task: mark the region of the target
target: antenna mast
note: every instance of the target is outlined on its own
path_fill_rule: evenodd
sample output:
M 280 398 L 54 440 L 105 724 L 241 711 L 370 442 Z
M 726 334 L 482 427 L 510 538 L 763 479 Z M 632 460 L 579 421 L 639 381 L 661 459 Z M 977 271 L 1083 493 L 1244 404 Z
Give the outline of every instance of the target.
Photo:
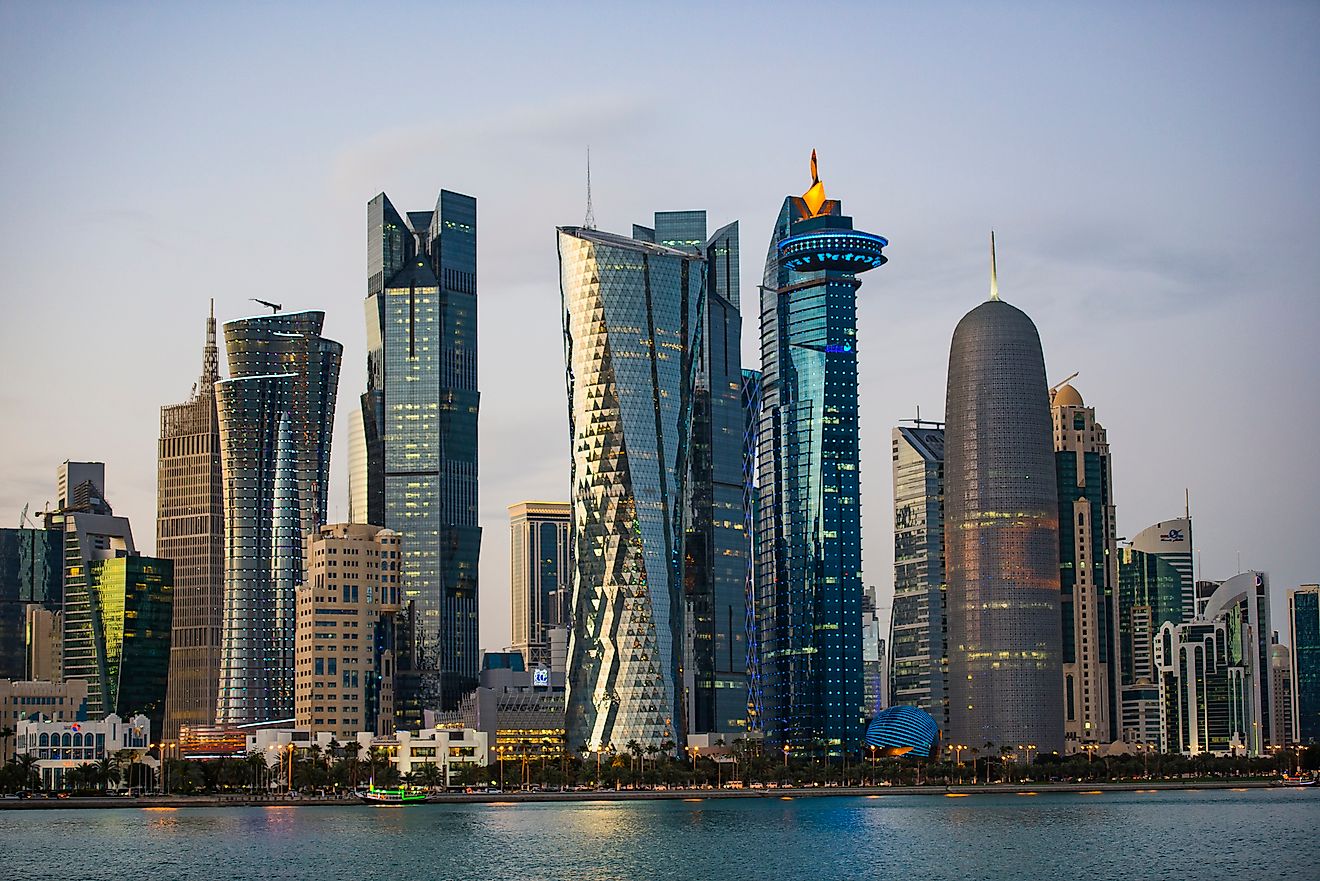
M 595 229 L 595 222 L 591 186 L 590 159 L 590 149 L 588 145 L 587 150 L 586 173 L 586 211 L 583 226 L 587 229 Z

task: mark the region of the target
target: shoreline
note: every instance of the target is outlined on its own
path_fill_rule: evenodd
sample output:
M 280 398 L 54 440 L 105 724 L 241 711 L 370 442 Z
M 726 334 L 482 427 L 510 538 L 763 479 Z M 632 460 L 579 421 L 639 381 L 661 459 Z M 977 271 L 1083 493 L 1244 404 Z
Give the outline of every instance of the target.
M 710 799 L 785 799 L 835 797 L 921 796 L 968 797 L 978 795 L 1006 795 L 1091 794 L 1203 790 L 1236 790 L 1282 788 L 1267 779 L 1210 781 L 1136 781 L 1120 783 L 1057 783 L 930 786 L 832 787 L 720 790 L 627 790 L 488 793 L 441 793 L 426 804 L 494 804 L 505 806 L 527 803 L 675 800 L 696 801 Z M 256 799 L 245 796 L 204 795 L 200 796 L 153 796 L 134 798 L 111 796 L 58 799 L 0 799 L 0 810 L 95 809 L 123 809 L 132 810 L 216 807 L 266 807 L 270 808 L 366 806 L 359 798 Z

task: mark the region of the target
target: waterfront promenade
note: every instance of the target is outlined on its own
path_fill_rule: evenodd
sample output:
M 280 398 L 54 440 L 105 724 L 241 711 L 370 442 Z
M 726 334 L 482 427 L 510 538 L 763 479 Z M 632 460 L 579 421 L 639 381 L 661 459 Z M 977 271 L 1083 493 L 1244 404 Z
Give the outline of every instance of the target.
M 430 804 L 524 803 L 726 799 L 786 799 L 832 797 L 937 796 L 957 798 L 980 795 L 1004 795 L 1039 796 L 1057 794 L 1151 793 L 1165 791 L 1263 789 L 1277 785 L 1266 778 L 1241 780 L 1136 781 L 1117 783 L 1046 783 L 928 786 L 829 787 L 785 787 L 765 789 L 708 789 L 544 791 L 514 792 L 445 792 L 431 797 Z M 0 799 L 0 810 L 27 810 L 117 808 L 146 809 L 210 807 L 333 807 L 363 804 L 357 797 L 255 798 L 245 795 L 152 796 L 131 797 L 115 796 L 54 798 Z

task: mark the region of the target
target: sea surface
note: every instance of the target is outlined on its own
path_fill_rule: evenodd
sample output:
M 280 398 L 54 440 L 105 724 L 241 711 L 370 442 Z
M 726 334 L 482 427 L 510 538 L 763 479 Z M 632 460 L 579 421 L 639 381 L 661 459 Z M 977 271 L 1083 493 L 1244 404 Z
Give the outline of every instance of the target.
M 457 804 L 398 807 L 291 807 L 0 811 L 0 866 L 9 878 L 126 879 L 137 881 L 245 879 L 312 879 L 318 881 L 461 879 L 472 881 L 732 879 L 895 879 L 923 881 L 942 879 L 1234 879 L 1320 879 L 1320 792 L 1299 789 L 1136 793 L 940 796 L 818 797 L 673 801 Z

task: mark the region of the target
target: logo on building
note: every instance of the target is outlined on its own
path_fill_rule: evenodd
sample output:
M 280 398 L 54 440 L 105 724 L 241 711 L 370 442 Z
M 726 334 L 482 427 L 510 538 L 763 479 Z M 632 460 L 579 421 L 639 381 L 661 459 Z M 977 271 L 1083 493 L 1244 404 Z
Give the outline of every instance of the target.
M 548 687 L 550 684 L 550 672 L 547 668 L 539 667 L 533 671 L 533 686 L 543 686 Z
M 1163 542 L 1181 542 L 1185 540 L 1185 536 L 1183 530 L 1179 529 L 1171 529 L 1166 533 L 1162 534 L 1159 539 Z

